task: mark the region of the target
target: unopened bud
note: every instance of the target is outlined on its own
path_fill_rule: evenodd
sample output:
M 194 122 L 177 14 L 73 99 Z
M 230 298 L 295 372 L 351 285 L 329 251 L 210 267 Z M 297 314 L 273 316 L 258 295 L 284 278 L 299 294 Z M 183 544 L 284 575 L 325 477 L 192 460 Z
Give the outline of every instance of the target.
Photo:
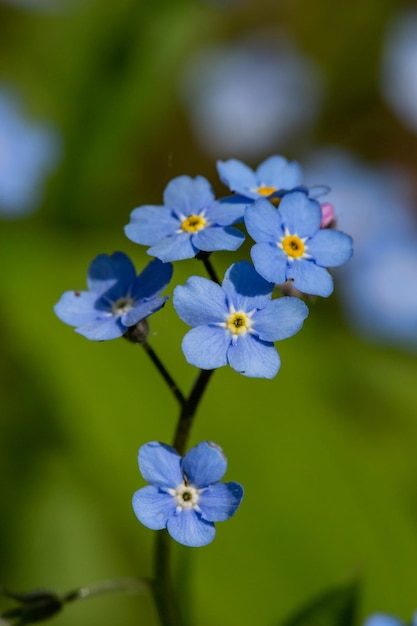
M 139 321 L 136 325 L 129 327 L 125 334 L 123 336 L 128 340 L 133 343 L 139 344 L 143 344 L 146 340 L 148 336 L 149 332 L 149 325 L 146 318 Z

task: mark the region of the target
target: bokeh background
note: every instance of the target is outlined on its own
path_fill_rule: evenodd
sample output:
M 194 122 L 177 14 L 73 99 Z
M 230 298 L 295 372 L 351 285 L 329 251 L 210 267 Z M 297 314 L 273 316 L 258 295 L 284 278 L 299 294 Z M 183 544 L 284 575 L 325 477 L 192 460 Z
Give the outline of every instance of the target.
M 245 501 L 234 519 L 218 526 L 216 541 L 203 549 L 176 549 L 183 600 L 192 626 L 278 624 L 305 602 L 330 587 L 358 578 L 362 582 L 359 622 L 372 611 L 387 611 L 409 620 L 417 605 L 417 12 L 413 3 L 396 0 L 279 0 L 1 0 L 0 5 L 0 388 L 0 582 L 16 591 L 45 587 L 60 591 L 112 578 L 150 575 L 154 533 L 138 524 L 131 509 L 131 494 L 144 484 L 137 468 L 137 448 L 149 440 L 171 441 L 177 408 L 143 351 L 121 340 L 92 344 L 55 318 L 52 306 L 66 289 L 84 289 L 88 264 L 100 252 L 126 251 L 140 270 L 149 259 L 144 248 L 127 240 L 122 232 L 133 207 L 160 203 L 166 182 L 179 174 L 206 175 L 219 195 L 227 192 L 216 176 L 215 160 L 236 157 L 254 166 L 273 153 L 301 162 L 307 183 L 332 187 L 324 199 L 334 204 L 340 228 L 355 236 L 355 258 L 336 274 L 335 295 L 311 303 L 309 317 L 299 335 L 277 345 L 284 365 L 274 381 L 247 379 L 225 368 L 215 374 L 196 421 L 191 443 L 210 438 L 222 445 L 229 459 L 228 479 L 245 485 Z M 54 619 L 57 626 L 158 624 L 151 599 L 144 595 L 109 595 L 74 604 Z M 184 362 L 179 342 L 187 329 L 169 304 L 151 319 L 151 343 L 186 391 L 197 373 Z M 173 285 L 204 271 L 197 260 L 176 263 Z M 227 253 L 212 258 L 220 274 L 238 256 Z M 249 255 L 249 244 L 239 252 L 239 258 Z

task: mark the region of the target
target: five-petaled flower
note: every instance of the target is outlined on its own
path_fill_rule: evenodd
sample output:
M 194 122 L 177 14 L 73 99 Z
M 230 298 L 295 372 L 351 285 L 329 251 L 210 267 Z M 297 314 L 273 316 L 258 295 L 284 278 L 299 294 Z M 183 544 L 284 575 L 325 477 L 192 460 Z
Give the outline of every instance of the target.
M 224 483 L 220 481 L 227 469 L 227 461 L 220 447 L 212 442 L 204 441 L 194 447 L 182 458 L 173 447 L 159 442 L 150 442 L 140 448 L 138 458 L 140 471 L 149 485 L 137 491 L 133 497 L 133 508 L 137 518 L 147 527 L 157 531 L 166 528 L 170 535 L 179 543 L 192 547 L 204 546 L 212 541 L 215 535 L 214 522 L 226 521 L 235 513 L 243 497 L 243 487 L 235 482 Z
M 165 262 L 185 259 L 195 257 L 200 251 L 207 252 L 222 250 L 235 251 L 245 241 L 243 233 L 231 226 L 242 213 L 244 206 L 216 201 L 210 184 L 204 177 L 198 176 L 194 179 L 188 176 L 179 176 L 171 181 L 164 190 L 164 206 L 147 205 L 136 208 L 132 211 L 129 224 L 125 227 L 126 236 L 136 243 L 151 246 L 147 252 Z
M 338 230 L 320 228 L 322 217 L 322 210 L 318 202 L 310 198 L 303 192 L 293 191 L 283 197 L 277 210 L 267 199 L 260 199 L 246 208 L 245 215 L 246 228 L 256 243 L 251 250 L 251 256 L 256 270 L 267 280 L 280 285 L 290 280 L 293 286 L 303 293 L 327 297 L 333 292 L 333 280 L 326 268 L 340 266 L 352 256 L 352 238 Z
M 69 291 L 64 293 L 54 308 L 56 314 L 63 322 L 76 327 L 75 331 L 91 340 L 103 341 L 121 337 L 132 327 L 163 307 L 168 298 L 159 296 L 171 280 L 173 268 L 170 263 L 163 263 L 157 259 L 149 263 L 140 275 L 136 277 L 136 270 L 128 256 L 121 252 L 116 252 L 111 255 L 101 254 L 90 264 L 87 277 L 88 291 Z
M 306 306 L 300 299 L 288 297 L 271 300 L 274 284 L 263 279 L 248 262 L 242 261 L 231 266 L 226 273 L 222 286 L 203 277 L 191 277 L 184 286 L 176 286 L 174 293 L 174 306 L 180 318 L 194 328 L 185 335 L 182 344 L 182 349 L 188 362 L 203 369 L 213 369 L 229 364 L 235 371 L 250 377 L 273 378 L 278 372 L 280 365 L 280 358 L 272 342 L 290 337 L 299 331 L 309 311 Z

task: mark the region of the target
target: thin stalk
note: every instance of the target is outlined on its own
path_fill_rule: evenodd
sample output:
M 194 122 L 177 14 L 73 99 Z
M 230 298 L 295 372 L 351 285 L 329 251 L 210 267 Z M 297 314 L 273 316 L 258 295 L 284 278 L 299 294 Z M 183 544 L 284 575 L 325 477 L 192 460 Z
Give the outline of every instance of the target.
M 189 396 L 181 411 L 178 422 L 173 442 L 173 446 L 182 457 L 184 455 L 188 439 L 190 434 L 193 421 L 199 404 L 214 370 L 201 370 L 196 380 Z
M 169 388 L 181 407 L 185 408 L 187 402 L 185 397 L 182 393 L 175 381 L 169 373 L 151 346 L 145 341 L 141 344 L 149 357 L 154 364 Z
M 202 257 L 201 261 L 202 260 L 208 274 L 211 279 L 212 280 L 218 284 L 221 284 L 219 279 L 213 266 L 208 256 L 206 257 Z

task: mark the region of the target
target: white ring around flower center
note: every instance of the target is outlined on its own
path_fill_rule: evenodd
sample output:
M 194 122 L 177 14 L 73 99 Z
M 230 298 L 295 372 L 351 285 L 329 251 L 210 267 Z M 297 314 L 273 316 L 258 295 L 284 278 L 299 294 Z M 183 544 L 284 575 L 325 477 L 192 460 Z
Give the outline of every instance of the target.
M 133 308 L 134 302 L 133 298 L 129 297 L 124 297 L 120 298 L 114 302 L 112 304 L 111 308 L 113 315 L 118 316 L 122 315 L 128 312 Z
M 183 482 L 174 489 L 169 489 L 168 493 L 174 497 L 177 503 L 177 510 L 181 509 L 192 509 L 199 510 L 198 504 L 200 497 L 200 493 L 204 490 L 200 489 L 200 490 L 193 486 Z

